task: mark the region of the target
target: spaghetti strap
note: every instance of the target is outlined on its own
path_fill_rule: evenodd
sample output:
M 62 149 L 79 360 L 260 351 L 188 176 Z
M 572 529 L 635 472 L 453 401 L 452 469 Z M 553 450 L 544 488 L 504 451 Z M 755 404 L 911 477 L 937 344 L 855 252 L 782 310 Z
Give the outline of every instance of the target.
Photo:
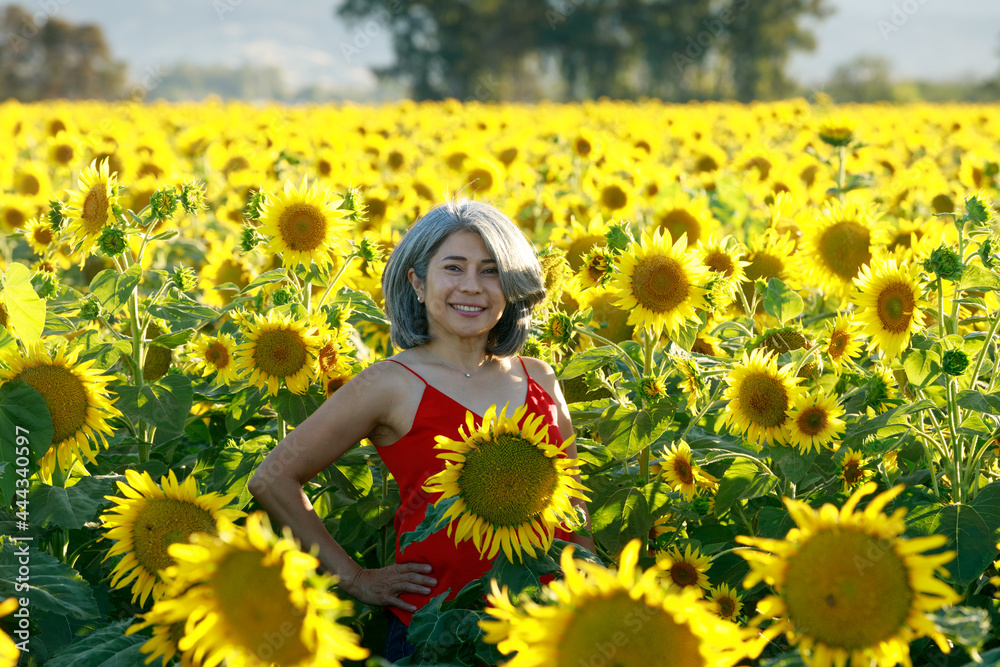
M 390 361 L 399 365 L 406 369 L 423 381 L 426 386 L 430 386 L 428 382 L 424 378 L 407 366 L 396 360 L 392 359 L 386 359 L 386 361 Z
M 522 358 L 519 354 L 517 358 L 520 362 L 526 378 L 530 381 L 532 379 L 526 368 L 526 366 Z

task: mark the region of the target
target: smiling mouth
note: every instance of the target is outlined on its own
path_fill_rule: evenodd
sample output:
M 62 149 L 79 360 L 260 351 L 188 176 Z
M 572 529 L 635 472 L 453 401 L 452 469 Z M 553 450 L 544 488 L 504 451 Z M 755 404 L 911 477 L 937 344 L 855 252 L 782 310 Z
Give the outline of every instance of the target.
M 469 305 L 452 304 L 451 307 L 461 312 L 476 313 L 486 310 L 486 307 L 468 306 Z

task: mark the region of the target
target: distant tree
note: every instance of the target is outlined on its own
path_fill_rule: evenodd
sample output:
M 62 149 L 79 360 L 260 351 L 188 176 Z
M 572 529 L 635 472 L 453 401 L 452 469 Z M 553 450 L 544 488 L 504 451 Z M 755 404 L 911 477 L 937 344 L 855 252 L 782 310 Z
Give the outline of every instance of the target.
M 223 99 L 284 99 L 289 95 L 280 69 L 276 67 L 262 67 L 247 65 L 236 67 L 217 65 L 204 66 L 182 63 L 175 66 L 165 69 L 162 77 L 150 96 L 171 101 L 202 99 L 210 95 L 216 95 Z
M 883 56 L 861 54 L 836 67 L 825 87 L 825 91 L 837 102 L 861 102 L 894 101 L 894 88 L 891 73 L 891 61 Z
M 5 7 L 0 23 L 0 99 L 13 98 L 26 101 L 56 98 L 79 99 L 115 99 L 125 95 L 126 69 L 124 64 L 113 59 L 99 27 L 92 25 L 76 25 L 48 16 L 40 26 L 36 21 L 39 13 L 30 13 L 17 5 Z

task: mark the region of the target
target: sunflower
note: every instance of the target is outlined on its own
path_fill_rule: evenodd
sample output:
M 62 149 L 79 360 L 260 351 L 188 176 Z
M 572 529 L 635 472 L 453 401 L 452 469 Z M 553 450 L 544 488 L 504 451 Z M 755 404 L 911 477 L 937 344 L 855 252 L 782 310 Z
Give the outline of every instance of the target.
M 777 444 L 786 443 L 789 420 L 788 413 L 801 391 L 798 385 L 800 378 L 791 376 L 792 368 L 789 364 L 778 370 L 777 357 L 760 348 L 749 354 L 744 353 L 741 363 L 731 370 L 726 379 L 728 386 L 723 398 L 729 401 L 725 409 L 725 422 L 733 433 L 740 434 L 759 445 L 770 441 Z
M 686 234 L 688 241 L 692 246 L 709 239 L 714 231 L 718 229 L 718 223 L 712 214 L 708 198 L 704 195 L 691 197 L 679 191 L 672 196 L 667 198 L 664 203 L 658 206 L 654 216 L 656 227 L 671 238 L 679 238 Z
M 615 252 L 605 246 L 594 246 L 591 251 L 584 254 L 580 268 L 575 274 L 581 289 L 599 288 L 607 286 L 613 278 L 615 271 Z
M 806 234 L 808 242 L 804 252 L 810 261 L 818 283 L 832 292 L 847 294 L 864 266 L 868 265 L 876 254 L 876 250 L 884 240 L 884 225 L 878 222 L 878 216 L 872 208 L 855 202 L 842 203 L 835 200 L 830 208 L 815 217 Z
M 839 465 L 839 471 L 838 476 L 841 480 L 844 490 L 848 491 L 869 480 L 873 475 L 873 471 L 864 468 L 869 462 L 862 452 L 847 448 L 843 453 Z
M 236 297 L 232 288 L 224 289 L 215 289 L 230 282 L 239 289 L 245 288 L 253 279 L 253 272 L 246 259 L 237 252 L 239 240 L 230 238 L 223 241 L 210 242 L 206 253 L 204 262 L 199 269 L 198 288 L 205 303 L 214 306 L 226 306 Z
M 790 445 L 798 446 L 802 454 L 807 454 L 814 448 L 818 453 L 825 447 L 829 447 L 833 441 L 845 428 L 845 422 L 840 418 L 844 413 L 844 409 L 839 406 L 834 396 L 827 396 L 821 393 L 809 395 L 802 393 L 795 399 L 789 415 L 789 432 L 788 441 Z
M 861 513 L 854 510 L 861 499 L 877 488 L 871 481 L 854 492 L 840 510 L 828 503 L 817 511 L 803 502 L 785 498 L 785 503 L 796 525 L 783 540 L 737 536 L 737 541 L 764 551 L 737 551 L 750 563 L 751 571 L 743 583 L 748 588 L 762 581 L 775 588 L 775 593 L 758 603 L 759 614 L 752 622 L 755 626 L 768 619 L 775 620 L 763 633 L 769 640 L 785 632 L 811 667 L 827 667 L 846 664 L 890 667 L 900 662 L 910 665 L 909 642 L 922 637 L 931 637 L 943 652 L 949 652 L 950 645 L 926 614 L 961 599 L 949 586 L 935 577 L 955 555 L 952 551 L 931 555 L 923 553 L 943 546 L 948 539 L 941 535 L 905 539 L 904 507 L 887 516 L 881 510 L 903 490 L 901 485 L 875 496 Z
M 351 356 L 355 351 L 349 340 L 349 327 L 344 327 L 333 330 L 324 325 L 317 327 L 318 335 L 322 344 L 317 352 L 318 374 L 323 381 L 350 375 Z
M 887 361 L 894 359 L 908 346 L 911 335 L 923 328 L 923 309 L 930 305 L 924 300 L 917 278 L 918 267 L 912 266 L 905 262 L 898 265 L 893 257 L 862 268 L 855 282 L 859 291 L 851 297 L 857 306 L 856 317 L 863 325 L 865 333 L 870 336 L 869 350 L 879 349 Z
M 522 550 L 535 557 L 534 546 L 546 552 L 553 542 L 555 527 L 560 524 L 573 525 L 577 520 L 571 498 L 586 499 L 585 488 L 577 480 L 579 461 L 562 455 L 572 438 L 559 445 L 549 443 L 548 429 L 541 414 L 527 414 L 527 406 L 520 406 L 510 418 L 494 405 L 485 413 L 480 428 L 475 426 L 473 412 L 467 412 L 465 430 L 460 427 L 457 441 L 442 435 L 436 438 L 436 448 L 444 451 L 437 456 L 446 461 L 446 469 L 426 479 L 424 491 L 442 494 L 435 504 L 450 498 L 457 498 L 441 520 L 447 519 L 449 536 L 456 521 L 455 540 L 457 544 L 471 537 L 480 554 L 492 559 L 501 547 L 509 561 L 515 553 L 520 560 Z
M 841 314 L 829 325 L 822 346 L 823 351 L 836 369 L 838 374 L 842 373 L 846 364 L 853 364 L 856 357 L 860 356 L 863 342 L 860 337 L 859 325 L 847 315 Z
M 25 226 L 25 237 L 29 246 L 36 255 L 44 257 L 48 250 L 52 248 L 56 235 L 48 220 L 42 220 L 35 218 L 27 222 Z
M 583 265 L 583 257 L 595 247 L 607 247 L 606 235 L 610 228 L 600 215 L 596 215 L 586 226 L 580 224 L 574 217 L 568 230 L 557 227 L 553 234 L 553 242 L 566 250 L 566 258 L 572 270 L 577 272 Z
M 746 250 L 733 237 L 728 236 L 720 241 L 711 235 L 706 242 L 699 241 L 697 251 L 700 262 L 711 271 L 714 279 L 709 293 L 712 304 L 717 310 L 724 310 L 736 300 L 736 291 L 746 279 L 745 267 L 750 263 L 742 260 Z
M 755 296 L 755 281 L 762 280 L 766 283 L 772 278 L 777 278 L 789 285 L 799 278 L 798 256 L 795 251 L 795 242 L 789 235 L 780 235 L 771 228 L 747 242 L 749 246 L 745 259 L 749 264 L 745 267 L 746 281 L 740 285 L 747 305 L 751 305 Z M 758 302 L 755 312 L 763 312 L 762 302 Z
M 661 464 L 661 473 L 671 489 L 680 493 L 689 500 L 698 494 L 698 482 L 700 475 L 700 468 L 693 460 L 693 455 L 689 445 L 685 442 L 680 442 L 663 451 L 662 456 L 664 460 Z
M 683 553 L 675 547 L 657 553 L 657 565 L 662 571 L 661 581 L 670 590 L 678 591 L 690 587 L 705 589 L 709 588 L 708 578 L 706 573 L 711 564 L 710 558 L 701 554 L 698 548 L 693 549 L 689 543 Z
M 222 518 L 218 524 L 218 535 L 194 534 L 189 544 L 175 543 L 167 550 L 174 563 L 163 572 L 170 584 L 169 595 L 157 601 L 146 620 L 169 626 L 183 622 L 184 634 L 176 648 L 196 664 L 216 665 L 224 661 L 230 667 L 342 665 L 341 660 L 364 660 L 370 653 L 359 645 L 359 637 L 349 628 L 335 621 L 351 612 L 352 605 L 327 592 L 337 579 L 315 573 L 319 563 L 315 557 L 300 551 L 289 537 L 276 537 L 267 526 L 266 514 L 257 512 L 247 518 L 245 530 Z M 143 650 L 152 651 L 158 647 L 146 643 Z
M 565 578 L 551 582 L 543 589 L 542 598 L 547 604 L 526 600 L 515 607 L 505 586 L 501 591 L 494 580 L 486 611 L 493 619 L 479 621 L 486 643 L 495 644 L 503 654 L 517 654 L 505 664 L 509 667 L 576 667 L 590 664 L 602 654 L 621 667 L 643 667 L 660 664 L 669 656 L 669 664 L 679 667 L 730 667 L 747 656 L 755 657 L 760 647 L 749 642 L 750 632 L 717 617 L 695 588 L 673 593 L 663 589 L 659 582 L 662 571 L 658 564 L 642 573 L 636 571 L 641 541 L 633 540 L 622 551 L 617 573 L 596 564 L 572 560 L 573 546 L 565 548 L 560 559 Z
M 234 496 L 211 493 L 199 495 L 194 477 L 190 476 L 182 483 L 178 483 L 173 471 L 162 477 L 159 484 L 155 484 L 148 472 L 139 473 L 130 469 L 125 472 L 127 482 L 116 482 L 124 497 L 105 496 L 117 505 L 101 516 L 106 532 L 105 538 L 115 542 L 104 559 L 125 554 L 112 571 L 111 587 L 123 588 L 132 582 L 132 602 L 139 598 L 142 605 L 151 594 L 154 601 L 160 598 L 166 590 L 166 585 L 158 573 L 172 562 L 167 552 L 168 545 L 177 542 L 186 542 L 190 535 L 197 532 L 216 533 L 216 521 L 219 517 L 233 519 L 243 516 L 243 512 L 223 509 Z
M 298 189 L 287 181 L 283 191 L 276 194 L 268 194 L 261 209 L 259 233 L 269 238 L 266 248 L 270 252 L 281 255 L 285 267 L 293 267 L 300 262 L 307 267 L 313 264 L 328 265 L 332 262 L 331 254 L 340 244 L 340 238 L 349 233 L 350 227 L 346 218 L 350 211 L 339 208 L 344 200 L 332 198 L 330 192 L 315 183 L 309 188 L 304 180 Z
M 111 378 L 92 368 L 94 360 L 77 363 L 79 349 L 67 353 L 62 345 L 50 353 L 40 341 L 29 345 L 24 356 L 16 349 L 7 351 L 2 360 L 7 369 L 0 369 L 0 384 L 10 381 L 24 381 L 42 394 L 53 423 L 53 435 L 51 444 L 39 463 L 43 478 L 50 478 L 57 464 L 64 473 L 71 468 L 77 459 L 85 458 L 95 463 L 95 450 L 107 445 L 106 436 L 114 434 L 108 419 L 121 416 L 121 412 L 113 406 L 106 386 Z
M 270 395 L 275 395 L 282 379 L 290 391 L 296 394 L 304 394 L 316 375 L 317 356 L 321 346 L 319 338 L 314 334 L 311 323 L 295 320 L 287 315 L 278 315 L 273 311 L 264 316 L 254 315 L 252 320 L 247 318 L 243 323 L 246 328 L 244 334 L 245 342 L 236 349 L 236 361 L 239 372 L 249 372 L 249 382 L 261 388 L 267 388 Z
M 708 309 L 705 285 L 711 279 L 708 270 L 699 264 L 693 253 L 687 251 L 687 241 L 683 236 L 672 245 L 669 233 L 662 237 L 658 230 L 652 237 L 643 233 L 639 246 L 634 245 L 621 256 L 619 272 L 612 284 L 619 294 L 615 305 L 629 313 L 628 324 L 642 327 L 657 336 L 664 330 L 669 334 L 675 334 L 686 321 L 698 321 L 697 309 Z
M 114 220 L 113 208 L 118 204 L 118 194 L 117 173 L 109 173 L 109 161 L 105 159 L 98 164 L 95 159 L 79 176 L 80 190 L 68 192 L 69 200 L 64 207 L 69 223 L 67 229 L 72 235 L 72 243 L 76 244 L 83 255 L 87 255 L 96 243 L 106 225 Z
M 863 385 L 865 392 L 865 404 L 870 413 L 881 414 L 891 407 L 899 403 L 898 390 L 893 372 L 883 365 L 879 364 L 871 369 L 871 374 Z
M 714 604 L 716 614 L 721 618 L 729 621 L 736 622 L 742 610 L 742 597 L 731 587 L 727 583 L 722 583 L 717 586 L 710 589 L 708 593 L 708 599 Z
M 20 652 L 12 638 L 0 629 L 0 667 L 16 667 L 20 656 Z M 17 610 L 19 606 L 18 599 L 14 597 L 9 597 L 0 604 L 0 617 L 6 616 Z
M 192 368 L 206 376 L 216 373 L 214 381 L 216 386 L 229 385 L 241 379 L 241 373 L 237 365 L 236 357 L 237 345 L 233 337 L 226 333 L 221 333 L 216 336 L 201 335 L 194 345 L 194 355 L 198 360 Z
M 171 665 L 174 657 L 178 656 L 180 660 L 180 667 L 197 667 L 191 656 L 192 651 L 180 652 L 179 647 L 179 641 L 184 637 L 185 619 L 169 622 L 165 620 L 162 611 L 151 610 L 141 616 L 142 620 L 134 623 L 127 628 L 125 635 L 131 635 L 151 626 L 153 635 L 140 647 L 140 651 L 149 655 L 143 662 L 147 665 L 153 663 L 157 657 L 162 657 L 161 665 Z

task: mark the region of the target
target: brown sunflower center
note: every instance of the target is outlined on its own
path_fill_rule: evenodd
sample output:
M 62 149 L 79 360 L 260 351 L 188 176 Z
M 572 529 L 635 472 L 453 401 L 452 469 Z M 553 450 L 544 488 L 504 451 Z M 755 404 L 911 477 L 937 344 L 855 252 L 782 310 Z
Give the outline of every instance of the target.
M 335 368 L 340 357 L 337 345 L 333 342 L 329 342 L 321 348 L 318 353 L 318 360 L 321 371 L 327 373 Z
M 35 242 L 42 246 L 46 246 L 51 243 L 53 238 L 52 231 L 49 227 L 39 227 L 34 229 L 32 235 Z
M 603 188 L 601 195 L 601 202 L 607 209 L 616 210 L 625 207 L 628 201 L 628 195 L 618 184 L 613 184 Z
M 669 575 L 674 584 L 681 588 L 698 585 L 698 578 L 699 572 L 695 566 L 683 560 L 679 560 L 672 564 L 669 570 Z
M 910 587 L 907 565 L 896 552 L 892 541 L 842 527 L 836 531 L 828 529 L 816 533 L 789 559 L 783 591 L 789 618 L 795 625 L 796 632 L 808 636 L 829 647 L 850 651 L 877 646 L 879 642 L 889 640 L 906 622 L 915 595 Z
M 666 313 L 671 311 L 687 299 L 690 286 L 687 275 L 682 266 L 677 260 L 661 255 L 654 255 L 641 259 L 635 266 L 631 283 L 632 294 L 640 306 L 655 313 Z
M 829 422 L 827 413 L 825 409 L 819 406 L 809 406 L 800 412 L 796 420 L 796 424 L 800 432 L 809 436 L 814 436 L 822 433 L 827 426 Z
M 262 331 L 254 347 L 253 358 L 256 368 L 266 375 L 283 378 L 291 377 L 304 368 L 307 362 L 308 354 L 305 342 L 297 331 L 286 329 Z
M 856 459 L 848 459 L 844 461 L 841 473 L 842 478 L 848 486 L 854 486 L 861 482 L 864 477 L 864 473 L 861 468 L 861 461 Z
M 41 185 L 37 177 L 32 174 L 24 174 L 19 182 L 18 190 L 21 194 L 28 195 L 37 195 L 41 189 Z
M 672 470 L 679 481 L 685 484 L 693 484 L 695 480 L 690 462 L 684 456 L 676 455 L 671 463 Z
M 205 360 L 218 369 L 222 370 L 228 368 L 230 361 L 230 357 L 229 352 L 225 345 L 217 341 L 215 341 L 206 348 L 205 355 Z
M 719 608 L 719 615 L 725 619 L 730 619 L 735 616 L 736 606 L 735 601 L 731 598 L 727 596 L 722 596 L 716 600 Z
M 479 191 L 489 191 L 493 188 L 494 182 L 493 176 L 487 169 L 481 168 L 475 168 L 468 173 L 465 184 L 474 188 Z
M 310 655 L 301 638 L 305 616 L 303 611 L 294 605 L 281 573 L 281 565 L 264 565 L 261 552 L 239 550 L 227 554 L 219 564 L 211 585 L 217 601 L 222 622 L 230 635 L 242 648 L 268 664 L 287 665 L 297 664 Z
M 732 276 L 736 268 L 733 258 L 728 254 L 720 250 L 713 250 L 705 256 L 704 263 L 711 271 L 724 274 L 727 278 Z
M 108 219 L 109 200 L 105 182 L 99 182 L 90 188 L 84 200 L 81 213 L 81 218 L 83 222 L 83 229 L 90 234 L 94 234 L 100 231 L 106 223 Z
M 468 504 L 470 511 L 494 526 L 518 526 L 537 516 L 547 507 L 557 485 L 558 475 L 553 459 L 548 458 L 535 444 L 517 434 L 502 433 L 491 440 L 480 443 L 478 447 L 468 453 L 458 483 L 462 499 Z
M 614 652 L 600 663 L 620 667 L 646 667 L 665 663 L 665 656 L 669 656 L 668 663 L 680 667 L 698 667 L 706 663 L 700 652 L 700 641 L 688 624 L 676 622 L 671 615 L 661 608 L 648 606 L 643 599 L 632 600 L 626 592 L 616 591 L 605 597 L 595 597 L 584 600 L 575 608 L 558 641 L 558 665 L 572 666 L 598 664 L 595 659 Z
M 287 206 L 279 216 L 278 227 L 280 236 L 289 249 L 295 251 L 309 252 L 321 246 L 327 236 L 327 221 L 322 211 L 313 204 L 300 202 Z
M 74 156 L 74 150 L 69 144 L 58 144 L 53 151 L 53 156 L 56 162 L 64 165 L 70 162 Z
M 679 239 L 682 234 L 687 234 L 687 239 L 689 244 L 696 244 L 700 238 L 701 234 L 701 226 L 697 218 L 690 212 L 682 207 L 668 211 L 659 217 L 659 227 L 669 232 L 673 239 Z
M 738 391 L 740 407 L 751 423 L 761 427 L 773 427 L 785 423 L 788 406 L 788 392 L 783 382 L 778 378 L 768 373 L 759 371 L 751 371 L 741 382 Z
M 827 350 L 831 358 L 837 359 L 844 354 L 850 341 L 850 336 L 847 331 L 841 330 L 836 330 L 831 333 L 830 339 L 830 343 Z
M 168 545 L 179 542 L 186 542 L 191 534 L 198 532 L 216 535 L 216 525 L 215 520 L 210 512 L 188 501 L 170 498 L 149 498 L 133 519 L 131 535 L 134 555 L 140 566 L 149 574 L 155 574 L 173 562 L 167 551 Z
M 822 233 L 817 244 L 820 256 L 827 268 L 844 281 L 853 280 L 858 274 L 862 266 L 870 262 L 872 258 L 870 244 L 870 231 L 865 225 L 853 220 L 843 220 L 833 224 Z
M 42 364 L 37 366 L 24 368 L 13 380 L 22 380 L 39 392 L 44 399 L 52 420 L 54 429 L 52 443 L 58 444 L 77 435 L 85 423 L 90 404 L 86 389 L 80 377 L 69 369 L 59 365 Z
M 566 252 L 566 258 L 573 270 L 578 270 L 583 264 L 584 255 L 590 251 L 595 245 L 602 246 L 606 246 L 606 239 L 602 236 L 587 234 L 575 239 Z
M 877 314 L 883 329 L 894 334 L 903 333 L 908 329 L 914 312 L 915 302 L 912 291 L 909 286 L 901 282 L 892 282 L 884 287 L 878 295 L 877 308 Z
M 606 256 L 598 254 L 593 256 L 587 265 L 586 269 L 591 280 L 598 283 L 608 272 L 608 260 Z

